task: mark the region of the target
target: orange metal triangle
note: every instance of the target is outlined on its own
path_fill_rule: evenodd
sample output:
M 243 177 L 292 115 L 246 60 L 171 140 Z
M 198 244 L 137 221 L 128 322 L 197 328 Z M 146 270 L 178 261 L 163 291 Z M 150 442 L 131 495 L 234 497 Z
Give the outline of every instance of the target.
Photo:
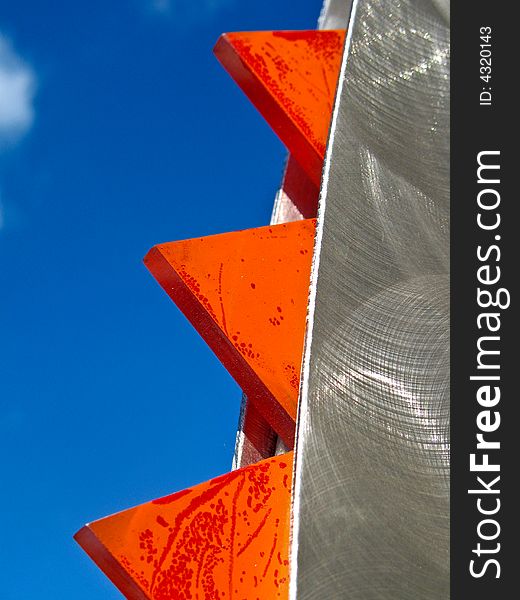
M 261 113 L 281 139 L 295 159 L 307 173 L 314 185 L 319 187 L 323 162 L 330 123 L 345 36 L 345 30 L 331 31 L 282 31 L 227 33 L 221 36 L 214 49 L 215 55 Z
M 129 600 L 231 599 L 264 600 L 268 598 L 288 599 L 288 554 L 292 473 L 292 452 L 230 473 L 194 487 L 85 525 L 74 538 Z
M 145 258 L 145 264 L 160 284 L 203 337 L 263 416 L 289 447 L 293 446 L 296 414 L 315 226 L 314 219 L 164 244 L 153 247 Z

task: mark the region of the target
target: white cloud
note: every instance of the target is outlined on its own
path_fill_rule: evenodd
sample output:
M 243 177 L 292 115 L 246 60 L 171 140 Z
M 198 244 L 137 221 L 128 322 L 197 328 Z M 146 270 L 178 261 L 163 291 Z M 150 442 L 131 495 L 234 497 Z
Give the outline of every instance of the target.
M 0 150 L 5 147 L 17 142 L 30 128 L 34 120 L 34 110 L 33 101 L 36 85 L 36 79 L 33 71 L 29 65 L 23 61 L 19 55 L 15 52 L 10 42 L 4 35 L 0 33 Z

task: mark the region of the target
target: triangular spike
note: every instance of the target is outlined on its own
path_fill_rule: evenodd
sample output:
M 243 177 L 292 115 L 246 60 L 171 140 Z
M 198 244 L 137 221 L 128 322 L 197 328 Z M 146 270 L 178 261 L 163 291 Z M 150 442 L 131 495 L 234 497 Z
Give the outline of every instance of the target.
M 289 448 L 293 446 L 297 404 L 315 226 L 314 219 L 164 244 L 153 247 L 145 258 L 146 266 L 212 349 L 270 425 L 282 438 Z
M 331 31 L 282 31 L 227 33 L 222 35 L 215 46 L 214 53 L 226 69 L 279 136 L 295 159 L 307 173 L 315 185 L 319 187 L 326 144 L 329 130 L 345 35 L 345 30 Z
M 218 598 L 224 600 L 232 598 L 264 599 L 271 598 L 288 599 L 288 553 L 293 453 L 287 453 L 230 473 L 189 489 L 113 515 L 86 525 L 74 537 L 79 544 L 129 600 L 162 600 Z

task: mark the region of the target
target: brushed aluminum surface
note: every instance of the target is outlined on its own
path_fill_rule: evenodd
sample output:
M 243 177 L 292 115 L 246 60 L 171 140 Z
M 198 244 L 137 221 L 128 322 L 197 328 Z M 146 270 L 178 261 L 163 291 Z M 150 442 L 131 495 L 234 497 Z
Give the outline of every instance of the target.
M 437 0 L 354 0 L 322 182 L 297 435 L 291 562 L 291 598 L 301 600 L 334 599 L 363 600 L 440 600 L 449 597 L 449 31 L 445 2 Z

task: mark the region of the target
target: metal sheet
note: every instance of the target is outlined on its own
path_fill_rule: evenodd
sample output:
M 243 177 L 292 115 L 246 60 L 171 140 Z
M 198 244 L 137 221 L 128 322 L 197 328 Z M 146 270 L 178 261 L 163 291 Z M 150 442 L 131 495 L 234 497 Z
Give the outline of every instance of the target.
M 227 33 L 220 37 L 214 49 L 215 55 L 280 138 L 305 174 L 319 188 L 325 151 L 345 37 L 345 30 L 326 31 L 314 30 L 297 31 L 270 31 Z
M 263 417 L 292 449 L 294 442 L 295 426 L 313 245 L 315 233 L 315 219 L 294 222 L 161 244 L 151 249 L 144 259 L 145 265 L 215 353 L 251 400 Z
M 291 599 L 303 600 L 321 598 L 359 600 L 438 600 L 449 597 L 449 72 L 449 32 L 443 3 L 435 0 L 357 0 L 353 5 L 322 183 L 297 436 L 291 563 Z
M 292 457 L 291 452 L 212 479 L 206 482 L 87 524 L 73 537 L 129 600 L 155 600 L 288 598 L 288 560 L 290 493 Z

